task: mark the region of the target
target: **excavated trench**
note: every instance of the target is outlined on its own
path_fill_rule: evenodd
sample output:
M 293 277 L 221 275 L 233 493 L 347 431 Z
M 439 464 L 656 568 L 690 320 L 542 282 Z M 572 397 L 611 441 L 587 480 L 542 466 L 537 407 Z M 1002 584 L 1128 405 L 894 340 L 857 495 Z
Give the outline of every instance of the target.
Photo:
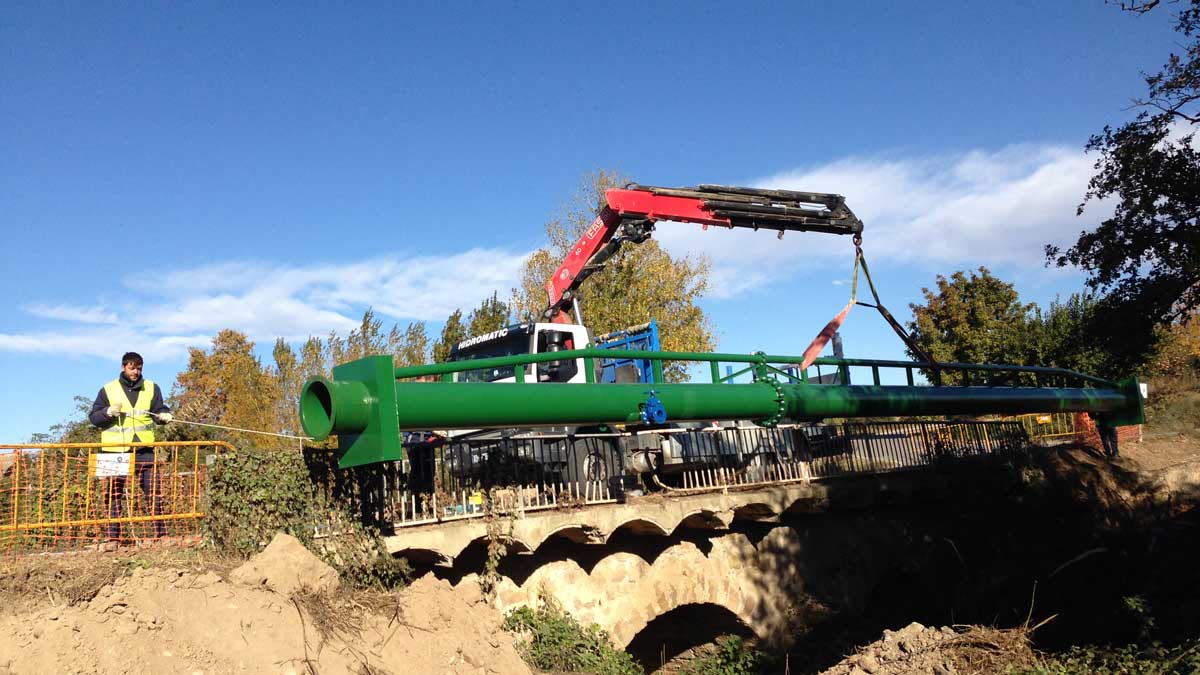
M 1170 642 L 1198 634 L 1200 621 L 1200 572 L 1194 562 L 1200 554 L 1200 512 L 1188 506 L 1200 501 L 1196 490 L 1177 491 L 1165 502 L 1160 486 L 1125 466 L 1110 463 L 1083 450 L 1063 449 L 1042 452 L 984 475 L 967 472 L 949 482 L 953 488 L 931 500 L 906 504 L 876 505 L 868 510 L 781 516 L 760 521 L 735 519 L 727 531 L 680 528 L 668 537 L 618 531 L 604 546 L 552 537 L 530 554 L 505 556 L 497 572 L 513 586 L 528 584 L 546 567 L 578 567 L 582 579 L 620 558 L 654 571 L 682 550 L 698 550 L 681 559 L 726 566 L 759 565 L 738 578 L 758 579 L 760 593 L 786 596 L 789 647 L 774 646 L 777 655 L 786 651 L 791 672 L 815 672 L 835 663 L 858 645 L 877 639 L 883 629 L 898 629 L 913 621 L 928 625 L 984 624 L 1005 627 L 1056 617 L 1036 632 L 1037 647 L 1050 650 L 1077 643 L 1121 643 L 1144 637 L 1146 612 L 1131 611 L 1129 598 L 1140 597 L 1156 621 L 1157 637 Z M 713 602 L 682 602 L 644 622 L 625 647 L 650 672 L 688 650 L 731 633 L 767 647 L 755 614 Z M 433 568 L 436 574 L 456 584 L 484 569 L 486 546 L 471 545 L 450 568 Z M 743 537 L 757 554 L 741 560 L 715 556 L 731 538 Z M 585 592 L 565 583 L 548 589 L 559 596 Z

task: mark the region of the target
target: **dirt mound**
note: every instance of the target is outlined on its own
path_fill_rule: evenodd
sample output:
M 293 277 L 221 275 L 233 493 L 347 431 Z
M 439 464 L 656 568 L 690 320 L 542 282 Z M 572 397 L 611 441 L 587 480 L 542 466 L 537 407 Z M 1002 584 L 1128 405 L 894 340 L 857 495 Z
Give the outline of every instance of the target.
M 252 588 L 226 581 L 213 571 L 134 567 L 131 572 L 100 588 L 91 599 L 73 604 L 42 602 L 38 606 L 0 618 L 0 675 L 23 673 L 126 674 L 153 672 L 223 674 L 246 673 L 493 673 L 498 674 L 529 673 L 513 647 L 511 637 L 500 629 L 501 616 L 478 601 L 478 594 L 427 578 L 394 595 L 377 595 L 374 612 L 344 593 L 281 595 L 258 583 Z
M 333 590 L 338 584 L 338 573 L 330 566 L 319 559 L 294 537 L 280 532 L 264 550 L 230 573 L 230 580 L 250 587 L 263 586 L 270 590 L 287 597 L 300 590 L 319 591 Z
M 963 673 L 999 672 L 1003 668 L 1035 663 L 1035 658 L 1025 632 L 1020 630 L 1002 630 L 974 627 L 957 630 L 947 627 L 929 628 L 915 622 L 898 631 L 885 631 L 881 640 L 864 647 L 832 668 L 824 671 L 821 675 L 957 675 Z

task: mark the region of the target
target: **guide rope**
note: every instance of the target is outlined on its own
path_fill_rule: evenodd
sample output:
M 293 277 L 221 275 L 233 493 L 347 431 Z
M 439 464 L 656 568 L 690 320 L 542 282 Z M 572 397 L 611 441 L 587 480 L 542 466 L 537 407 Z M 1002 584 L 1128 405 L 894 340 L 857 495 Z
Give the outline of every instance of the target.
M 306 436 L 300 436 L 288 434 L 241 428 L 222 425 L 184 420 L 177 418 L 172 418 L 172 422 L 189 425 L 232 431 L 299 440 L 304 441 L 313 441 L 316 439 Z

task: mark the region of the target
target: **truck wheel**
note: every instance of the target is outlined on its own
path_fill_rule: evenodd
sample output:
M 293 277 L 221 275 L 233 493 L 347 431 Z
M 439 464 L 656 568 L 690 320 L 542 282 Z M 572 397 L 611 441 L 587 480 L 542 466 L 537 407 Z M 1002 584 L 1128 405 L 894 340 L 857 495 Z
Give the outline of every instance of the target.
M 606 439 L 577 439 L 574 444 L 569 471 L 569 480 L 578 482 L 585 495 L 591 498 L 600 498 L 606 487 L 611 495 L 620 490 L 619 481 L 623 471 L 620 461 L 620 447 Z

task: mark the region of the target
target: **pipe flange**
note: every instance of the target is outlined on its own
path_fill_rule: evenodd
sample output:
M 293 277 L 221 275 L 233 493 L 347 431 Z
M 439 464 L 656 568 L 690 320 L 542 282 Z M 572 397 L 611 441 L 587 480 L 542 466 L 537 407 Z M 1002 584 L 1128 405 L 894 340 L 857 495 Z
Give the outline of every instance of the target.
M 783 417 L 786 408 L 784 390 L 781 384 L 775 378 L 767 377 L 758 381 L 773 388 L 776 405 L 775 412 L 769 416 L 755 422 L 759 425 L 765 427 L 775 427 Z

